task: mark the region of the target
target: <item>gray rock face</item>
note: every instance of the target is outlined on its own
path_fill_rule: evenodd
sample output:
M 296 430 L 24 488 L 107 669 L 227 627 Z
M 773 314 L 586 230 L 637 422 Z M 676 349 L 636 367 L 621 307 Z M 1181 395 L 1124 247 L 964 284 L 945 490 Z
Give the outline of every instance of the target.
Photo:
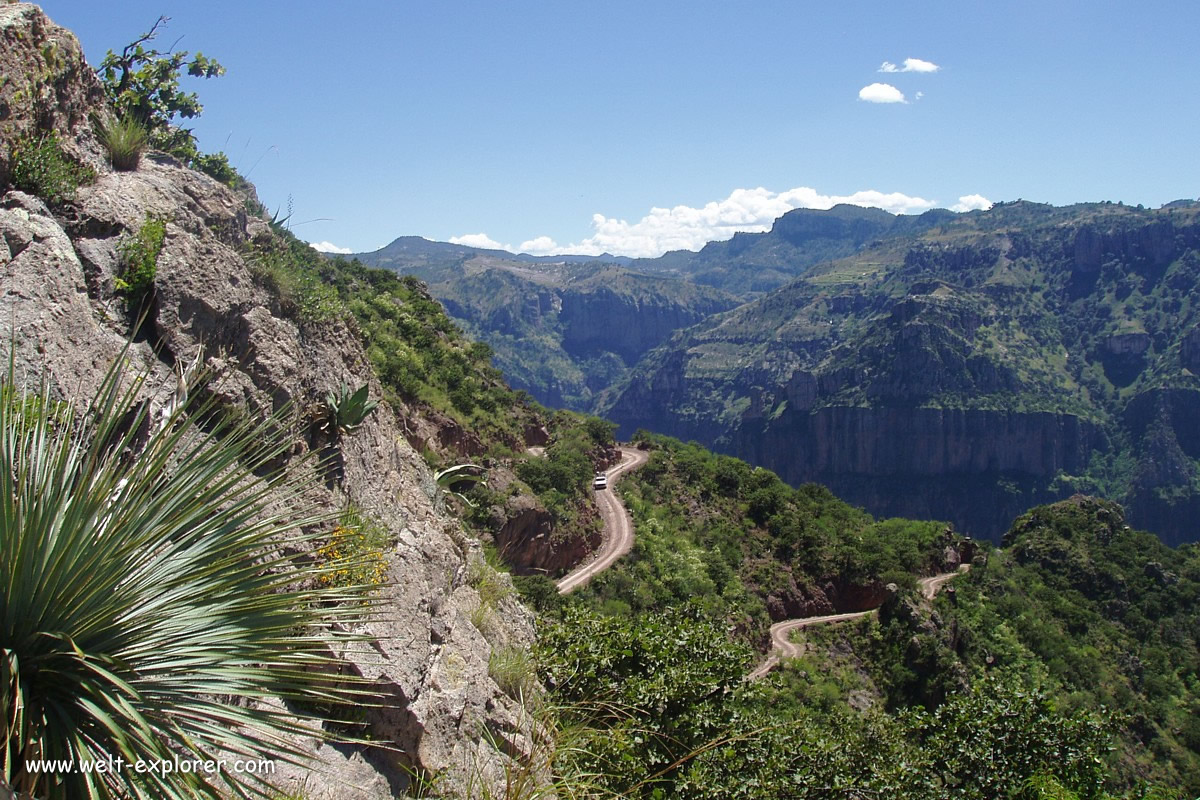
M 300 323 L 277 312 L 273 296 L 256 282 L 243 254 L 246 242 L 272 235 L 265 221 L 246 215 L 242 199 L 224 186 L 165 157 L 146 158 L 136 172 L 114 173 L 97 163 L 98 181 L 83 188 L 58 219 L 36 198 L 11 190 L 0 199 L 0 358 L 14 357 L 18 374 L 35 383 L 44 377 L 61 398 L 88 397 L 127 342 L 134 324 L 123 300 L 112 291 L 119 242 L 152 217 L 166 220 L 166 236 L 157 267 L 152 308 L 141 340 L 129 345 L 128 360 L 151 375 L 150 385 L 174 385 L 174 365 L 198 360 L 214 374 L 219 402 L 257 416 L 289 404 L 303 412 L 340 384 L 370 384 L 372 397 L 382 397 L 357 336 L 342 322 Z M 352 752 L 314 742 L 312 771 L 285 770 L 278 778 L 283 791 L 302 790 L 307 798 L 385 798 L 407 790 L 410 773 L 439 774 L 443 789 L 461 789 L 471 773 L 494 779 L 506 758 L 486 739 L 490 733 L 509 741 L 518 752 L 528 725 L 519 706 L 501 691 L 487 673 L 491 646 L 527 646 L 533 639 L 532 616 L 511 597 L 498 603 L 480 632 L 471 621 L 481 598 L 467 582 L 470 561 L 481 558 L 479 544 L 463 535 L 458 521 L 447 514 L 427 465 L 406 441 L 392 411 L 384 404 L 340 444 L 344 462 L 339 480 L 318 483 L 309 499 L 334 510 L 351 502 L 386 527 L 395 543 L 387 554 L 389 584 L 377 594 L 377 617 L 367 630 L 378 644 L 365 652 L 346 653 L 353 669 L 373 679 L 390 707 L 367 710 L 367 733 L 386 747 Z M 51 116 L 66 129 L 97 99 L 73 36 L 54 27 L 33 6 L 0 6 L 1 67 L 5 76 L 39 69 L 40 48 L 10 48 L 7 43 L 54 41 L 72 70 L 53 89 L 62 99 Z M 300 459 L 311 445 L 299 436 L 292 452 Z
M 0 75 L 7 79 L 0 83 L 0 186 L 8 182 L 12 142 L 31 131 L 57 131 L 71 154 L 83 162 L 98 166 L 103 162 L 90 129 L 88 115 L 103 99 L 103 91 L 74 34 L 54 24 L 37 6 L 23 3 L 0 4 Z

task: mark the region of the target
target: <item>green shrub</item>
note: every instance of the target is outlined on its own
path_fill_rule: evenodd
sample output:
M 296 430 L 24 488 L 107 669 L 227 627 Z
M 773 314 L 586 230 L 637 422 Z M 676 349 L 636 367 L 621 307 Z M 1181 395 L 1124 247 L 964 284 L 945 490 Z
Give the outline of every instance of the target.
M 294 246 L 276 246 L 268 244 L 247 245 L 244 255 L 253 274 L 263 285 L 277 294 L 282 305 L 294 310 L 296 317 L 302 322 L 319 322 L 331 320 L 341 315 L 344 310 L 336 289 L 326 283 L 315 269 L 313 264 L 304 262 Z M 312 250 L 312 256 L 319 256 Z M 301 246 L 311 251 L 305 244 Z
M 483 559 L 484 558 L 473 558 L 468 564 L 467 583 L 478 592 L 482 606 L 494 608 L 513 594 L 507 582 L 502 578 L 500 573 Z
M 16 189 L 41 197 L 48 205 L 57 206 L 72 198 L 79 186 L 92 182 L 96 178 L 93 170 L 72 160 L 62 151 L 56 132 L 37 135 L 29 134 L 20 138 L 12 145 L 10 182 Z
M 543 575 L 531 575 L 529 576 L 513 576 L 513 582 L 524 603 L 531 606 L 540 612 L 549 613 L 557 610 L 563 606 L 564 601 L 563 597 L 558 591 L 556 583 L 551 579 Z
M 190 159 L 189 166 L 210 176 L 229 187 L 236 188 L 246 181 L 229 162 L 227 155 L 223 151 L 211 154 L 198 153 Z
M 132 299 L 139 299 L 153 289 L 157 268 L 157 262 L 165 239 L 166 221 L 160 218 L 148 217 L 136 234 L 125 238 L 118 246 L 121 270 L 115 281 L 116 291 L 124 294 Z
M 115 171 L 133 171 L 137 169 L 142 155 L 148 145 L 149 133 L 146 127 L 133 118 L 101 120 L 96 124 L 99 141 L 108 153 L 110 162 Z
M 150 29 L 117 53 L 110 49 L 100 64 L 97 74 L 111 104 L 123 119 L 138 119 L 149 131 L 155 147 L 178 156 L 188 163 L 199 155 L 192 131 L 175 124 L 180 118 L 191 119 L 200 115 L 203 110 L 196 93 L 182 91 L 179 81 L 185 70 L 188 76 L 208 79 L 224 75 L 224 66 L 198 52 L 189 60 L 189 52 L 172 48 L 166 53 L 150 46 L 169 19 L 164 16 L 158 19 Z

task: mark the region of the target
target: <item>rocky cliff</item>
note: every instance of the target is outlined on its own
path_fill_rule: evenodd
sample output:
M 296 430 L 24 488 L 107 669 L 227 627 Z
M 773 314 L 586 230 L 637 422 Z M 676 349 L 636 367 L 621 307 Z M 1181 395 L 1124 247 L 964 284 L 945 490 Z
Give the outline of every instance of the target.
M 273 235 L 267 222 L 247 212 L 245 197 L 165 156 L 151 154 L 135 172 L 113 172 L 102 159 L 88 121 L 103 95 L 72 34 L 51 23 L 36 6 L 0 5 L 3 83 L 0 89 L 0 165 L 8 165 L 14 142 L 26 132 L 56 131 L 69 156 L 91 167 L 97 177 L 56 207 L 7 186 L 5 172 L 0 175 L 0 359 L 13 356 L 18 374 L 35 381 L 44 376 L 63 399 L 86 397 L 132 337 L 128 360 L 151 375 L 147 385 L 174 385 L 176 365 L 199 362 L 214 375 L 218 401 L 228 410 L 261 416 L 288 404 L 303 412 L 340 384 L 370 386 L 372 397 L 382 396 L 354 328 L 338 317 L 326 322 L 301 321 L 282 310 L 277 296 L 260 282 L 245 258 L 247 243 L 268 242 Z M 313 767 L 279 775 L 279 790 L 311 798 L 387 798 L 407 791 L 412 774 L 439 776 L 443 790 L 461 789 L 470 775 L 494 780 L 506 761 L 494 742 L 517 754 L 525 747 L 521 709 L 487 674 L 491 647 L 528 644 L 533 636 L 531 616 L 510 596 L 501 600 L 482 631 L 471 622 L 481 601 L 469 580 L 472 562 L 481 562 L 480 548 L 447 512 L 426 463 L 408 444 L 395 414 L 385 404 L 343 442 L 340 477 L 320 483 L 311 499 L 334 510 L 352 503 L 388 530 L 388 582 L 374 599 L 379 613 L 366 631 L 376 642 L 370 656 L 351 655 L 350 668 L 372 679 L 386 704 L 366 711 L 366 735 L 382 747 L 336 747 L 312 741 Z M 166 220 L 166 233 L 152 290 L 148 317 L 138 330 L 125 299 L 114 292 L 120 245 L 149 219 Z M 299 463 L 314 443 L 300 434 L 292 451 Z
M 1083 490 L 1127 503 L 1132 523 L 1154 530 L 1170 543 L 1196 538 L 1190 515 L 1200 495 L 1200 443 L 1191 420 L 1200 408 L 1200 383 L 1195 362 L 1200 325 L 1200 212 L 1195 204 L 1176 204 L 1154 211 L 1103 203 L 1063 208 L 1018 203 L 941 220 L 935 230 L 878 240 L 851 257 L 810 267 L 801 279 L 735 310 L 706 320 L 650 354 L 612 398 L 606 412 L 628 432 L 640 427 L 699 441 L 773 469 L 790 482 L 818 481 L 876 514 L 948 519 L 967 532 L 995 538 L 1021 509 Z

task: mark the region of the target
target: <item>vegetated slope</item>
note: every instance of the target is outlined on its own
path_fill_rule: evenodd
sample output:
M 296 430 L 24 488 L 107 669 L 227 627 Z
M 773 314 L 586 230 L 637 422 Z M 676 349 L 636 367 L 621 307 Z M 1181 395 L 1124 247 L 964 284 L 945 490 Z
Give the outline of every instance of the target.
M 791 721 L 838 732 L 830 737 L 852 753 L 857 736 L 869 728 L 885 742 L 883 732 L 913 712 L 933 715 L 910 734 L 930 747 L 980 747 L 978 768 L 1029 747 L 1030 756 L 1007 780 L 1035 762 L 1047 731 L 1075 730 L 1063 720 L 1073 718 L 1093 736 L 1114 740 L 1113 754 L 1095 751 L 1097 769 L 1112 792 L 1125 793 L 1143 780 L 1170 790 L 1162 796 L 1196 796 L 1200 774 L 1200 550 L 1193 543 L 1174 549 L 1127 526 L 1118 504 L 1083 496 L 1033 509 L 1014 521 L 1001 549 L 979 548 L 950 533 L 942 522 L 873 519 L 813 484 L 792 490 L 768 472 L 697 446 L 649 435 L 650 460 L 621 486 L 638 528 L 635 550 L 567 604 L 565 623 L 550 638 L 562 651 L 547 658 L 566 672 L 616 681 L 633 693 L 641 680 L 669 691 L 671 657 L 705 659 L 696 708 L 676 709 L 671 718 L 712 718 L 715 692 L 759 725 L 786 730 Z M 752 666 L 739 641 L 763 650 L 769 621 L 880 607 L 879 614 L 834 630 L 805 629 L 803 655 L 743 705 L 723 669 Z M 672 657 L 640 641 L 638 633 L 615 634 L 614 628 L 679 630 L 678 644 L 687 650 L 709 624 L 703 649 Z M 917 591 L 915 576 L 949 569 L 969 558 L 972 566 L 929 604 Z M 624 649 L 593 674 L 588 659 L 604 657 L 604 646 L 584 641 L 606 629 Z M 962 788 L 971 781 L 954 769 L 925 764 L 926 780 Z M 739 742 L 736 759 L 768 759 L 758 740 Z M 1016 711 L 1012 692 L 1041 709 Z M 1081 753 L 1077 748 L 1057 751 L 1064 764 Z M 880 763 L 867 768 L 878 781 L 888 770 Z M 976 714 L 970 733 L 959 714 Z M 960 749 L 951 761 L 976 758 Z
M 665 438 L 649 436 L 650 461 L 623 482 L 623 494 L 638 524 L 636 549 L 576 595 L 558 599 L 539 641 L 541 671 L 569 721 L 584 725 L 564 758 L 622 796 L 701 798 L 828 798 L 833 785 L 848 796 L 939 798 L 1146 797 L 1141 778 L 1161 787 L 1156 797 L 1182 799 L 1188 755 L 1137 742 L 1138 730 L 1106 712 L 1092 686 L 1064 687 L 1047 661 L 1015 642 L 1018 626 L 1040 615 L 1059 614 L 1074 599 L 1066 592 L 1014 574 L 1006 586 L 1037 595 L 1022 607 L 960 589 L 937 601 L 941 614 L 932 614 L 916 587 L 915 575 L 947 568 L 973 549 L 939 523 L 904 520 L 875 521 L 814 485 L 792 490 L 765 470 Z M 764 646 L 767 620 L 880 605 L 882 622 L 844 623 L 834 632 L 806 629 L 806 655 L 761 682 L 745 680 Z M 1177 672 L 1163 671 L 1174 688 L 1194 684 L 1194 649 L 1174 649 L 1166 658 Z M 1144 591 L 1141 563 L 1126 575 L 1130 605 L 1158 607 L 1164 599 Z M 975 554 L 972 570 L 985 570 L 979 585 L 989 586 L 1007 553 Z M 1097 643 L 1084 653 L 1090 664 L 1120 657 L 1121 650 Z M 1168 699 L 1166 725 L 1190 725 Z M 1035 628 L 1029 638 L 1060 648 L 1048 629 Z M 1195 624 L 1186 614 L 1160 620 L 1163 637 L 1173 623 Z M 1166 582 L 1178 577 L 1184 595 L 1195 595 L 1189 577 L 1167 573 Z M 1165 551 L 1151 535 L 1123 533 Z M 1119 509 L 1113 507 L 1112 527 L 1123 532 Z M 1122 748 L 1111 757 L 1107 748 L 1115 736 Z
M 1083 490 L 1125 502 L 1133 522 L 1175 543 L 1197 536 L 1192 521 L 1200 509 L 1200 430 L 1193 423 L 1200 399 L 1200 205 L 1183 201 L 1154 211 L 1101 203 L 1059 208 L 1020 202 L 949 218 L 917 236 L 885 239 L 847 258 L 810 268 L 804 277 L 747 305 L 700 323 L 646 357 L 602 411 L 628 431 L 641 427 L 704 443 L 772 469 L 793 484 L 816 481 L 876 514 L 950 519 L 964 532 L 999 539 L 1004 523 L 1030 506 Z
M 967 676 L 1011 669 L 1041 678 L 1063 708 L 1103 712 L 1120 723 L 1114 771 L 1127 785 L 1141 778 L 1181 789 L 1191 798 L 1200 791 L 1200 552 L 1194 543 L 1173 550 L 1148 533 L 1130 530 L 1118 505 L 1080 495 L 1032 510 L 1017 519 L 1004 538 L 1004 548 L 976 561 L 971 573 L 955 582 L 955 591 L 937 599 L 933 616 L 901 603 L 886 604 L 877 623 L 864 624 L 865 634 L 853 641 L 856 653 L 894 707 L 940 703 Z
M 488 251 L 406 237 L 379 251 L 357 256 L 364 263 L 419 277 L 467 332 L 492 347 L 494 362 L 512 386 L 529 392 L 539 402 L 552 406 L 590 411 L 599 392 L 622 379 L 641 356 L 667 339 L 675 330 L 737 305 L 737 300 L 726 293 L 670 277 L 639 274 L 607 261 L 557 257 L 524 260 L 502 251 Z
M 661 436 L 639 433 L 638 446 L 650 449 L 649 462 L 623 479 L 618 488 L 635 521 L 636 535 L 633 551 L 579 592 L 585 604 L 616 617 L 689 604 L 735 628 L 739 636 L 763 651 L 769 647 L 767 631 L 772 622 L 796 617 L 875 609 L 886 599 L 888 582 L 914 588 L 917 577 L 952 570 L 975 549 L 940 521 L 878 520 L 834 497 L 826 488 L 810 484 L 794 490 L 769 471 Z
M 827 210 L 795 209 L 778 218 L 767 233 L 736 233 L 730 240 L 708 243 L 699 252 L 673 251 L 657 258 L 632 261 L 631 268 L 641 271 L 682 275 L 697 283 L 720 288 L 745 298 L 750 298 L 779 287 L 802 275 L 811 267 L 819 263 L 848 256 L 880 239 L 917 234 L 942 224 L 955 217 L 955 213 L 944 209 L 932 210 L 918 216 L 892 214 L 883 210 L 843 204 Z

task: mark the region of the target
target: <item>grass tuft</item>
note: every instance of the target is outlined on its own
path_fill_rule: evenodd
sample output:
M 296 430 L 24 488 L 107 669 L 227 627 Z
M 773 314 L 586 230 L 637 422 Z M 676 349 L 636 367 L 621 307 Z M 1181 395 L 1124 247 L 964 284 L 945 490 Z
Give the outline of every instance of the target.
M 138 168 L 141 158 L 149 143 L 149 134 L 148 129 L 133 118 L 99 120 L 96 124 L 99 141 L 107 152 L 113 169 L 119 171 L 134 171 Z

